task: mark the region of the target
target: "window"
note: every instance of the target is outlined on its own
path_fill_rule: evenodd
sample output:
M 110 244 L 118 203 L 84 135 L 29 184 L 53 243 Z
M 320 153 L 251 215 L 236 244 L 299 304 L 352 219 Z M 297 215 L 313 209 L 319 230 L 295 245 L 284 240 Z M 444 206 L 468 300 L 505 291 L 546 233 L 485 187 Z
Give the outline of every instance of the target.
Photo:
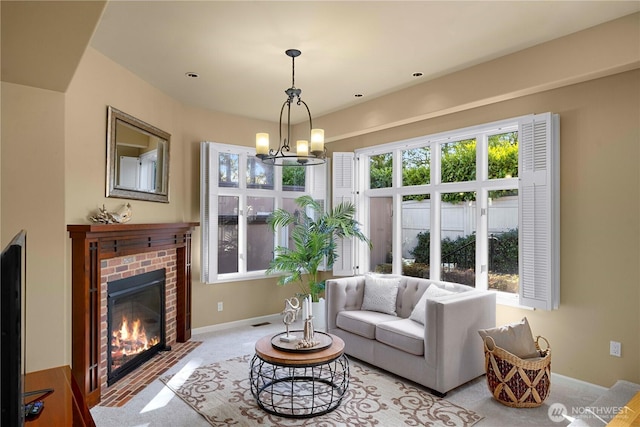
M 305 185 L 306 171 L 307 167 L 303 166 L 296 165 L 295 163 L 292 163 L 287 166 L 282 168 L 282 188 L 284 191 L 297 192 L 305 192 Z
M 357 244 L 353 263 L 356 272 L 375 271 L 436 279 L 465 284 L 498 292 L 500 302 L 549 309 L 557 308 L 559 297 L 559 170 L 558 117 L 548 113 L 522 117 L 454 131 L 412 139 L 356 151 L 353 163 L 355 182 L 365 183 L 367 187 L 353 186 L 359 217 L 373 243 L 371 252 Z
M 518 215 L 519 207 L 517 190 L 508 191 L 500 190 L 489 192 L 487 215 L 488 231 L 487 235 L 488 259 L 488 288 L 494 290 L 510 293 L 517 294 L 519 289 L 519 279 L 518 256 L 519 251 L 518 236 Z
M 431 235 L 430 228 L 431 221 L 430 208 L 431 207 L 430 194 L 419 194 L 403 195 L 401 201 L 401 218 L 402 222 L 401 231 L 401 238 L 402 246 L 401 253 L 403 262 L 402 269 L 403 273 L 410 276 L 425 278 L 430 278 L 429 266 L 430 262 L 430 239 Z M 389 274 L 392 268 L 389 268 Z
M 476 139 L 469 139 L 460 141 L 443 143 L 439 144 L 441 152 L 441 183 L 454 183 L 472 181 L 476 179 Z
M 430 184 L 430 147 L 426 147 L 418 147 L 402 151 L 402 172 L 403 186 Z
M 370 188 L 374 189 L 381 188 L 388 188 L 392 186 L 392 162 L 393 158 L 392 153 L 385 153 L 369 156 L 369 162 L 370 166 L 369 173 Z
M 392 214 L 393 206 L 393 198 L 389 197 L 371 197 L 369 200 L 369 209 L 370 213 L 368 222 L 369 226 L 369 237 L 372 243 L 372 247 L 370 251 L 370 265 L 381 265 L 392 262 L 393 252 L 392 238 L 393 228 Z
M 218 237 L 217 241 L 218 265 L 218 273 L 235 273 L 239 271 L 238 259 L 239 259 L 238 245 L 239 231 L 239 197 L 233 196 L 218 196 Z
M 459 283 L 471 286 L 476 286 L 476 273 L 477 201 L 477 192 L 472 192 L 441 193 L 440 210 L 440 236 L 441 266 L 440 279 L 445 281 Z
M 274 190 L 274 166 L 266 165 L 255 157 L 250 157 L 246 160 L 248 165 L 247 172 L 247 187 L 250 188 Z
M 276 244 L 286 244 L 288 237 L 286 230 L 279 235 L 273 233 L 266 222 L 269 216 L 276 208 L 295 209 L 293 200 L 303 194 L 312 194 L 314 198 L 323 202 L 326 195 L 326 179 L 325 166 L 304 167 L 295 165 L 280 167 L 264 164 L 255 157 L 252 148 L 206 142 L 201 145 L 201 212 L 202 244 L 202 281 L 206 283 L 264 277 L 264 273 L 273 257 L 273 250 Z

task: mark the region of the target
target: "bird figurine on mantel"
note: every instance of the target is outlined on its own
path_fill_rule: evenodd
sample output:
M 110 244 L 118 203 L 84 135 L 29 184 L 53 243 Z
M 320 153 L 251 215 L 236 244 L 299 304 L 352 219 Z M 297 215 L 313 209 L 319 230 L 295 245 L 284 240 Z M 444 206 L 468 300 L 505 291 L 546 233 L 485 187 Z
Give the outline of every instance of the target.
M 132 214 L 131 206 L 128 202 L 115 212 L 108 212 L 104 204 L 103 207 L 98 209 L 98 213 L 92 216 L 90 216 L 90 220 L 95 223 L 110 224 L 122 224 L 127 222 L 131 220 Z

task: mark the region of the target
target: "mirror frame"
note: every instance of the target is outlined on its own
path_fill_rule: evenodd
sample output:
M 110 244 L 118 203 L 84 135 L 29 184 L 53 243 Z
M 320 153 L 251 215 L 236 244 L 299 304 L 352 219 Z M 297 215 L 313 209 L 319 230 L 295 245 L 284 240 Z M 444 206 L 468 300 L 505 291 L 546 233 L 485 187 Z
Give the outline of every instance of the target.
M 169 203 L 169 177 L 170 155 L 170 134 L 155 127 L 119 110 L 111 106 L 108 106 L 107 123 L 107 150 L 106 173 L 106 197 L 132 199 L 137 200 Z M 149 134 L 165 141 L 166 141 L 166 149 L 162 178 L 164 185 L 164 191 L 147 191 L 121 188 L 117 184 L 117 180 L 116 167 L 118 163 L 117 152 L 117 144 L 116 125 L 119 121 L 123 122 L 145 134 Z

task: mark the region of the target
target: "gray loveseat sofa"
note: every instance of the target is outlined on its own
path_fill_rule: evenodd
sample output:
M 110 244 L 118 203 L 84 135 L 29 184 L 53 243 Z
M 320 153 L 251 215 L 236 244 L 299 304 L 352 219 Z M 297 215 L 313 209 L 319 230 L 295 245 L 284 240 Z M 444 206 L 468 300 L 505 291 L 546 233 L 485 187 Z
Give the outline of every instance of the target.
M 477 290 L 467 286 L 412 277 L 398 276 L 396 303 L 396 315 L 362 309 L 365 290 L 365 275 L 326 280 L 327 331 L 345 340 L 346 354 L 418 383 L 442 395 L 450 390 L 483 374 L 484 370 L 483 344 L 477 330 L 495 327 L 495 293 Z M 424 325 L 412 319 L 414 308 L 430 285 L 447 290 L 452 294 L 422 300 L 425 304 Z

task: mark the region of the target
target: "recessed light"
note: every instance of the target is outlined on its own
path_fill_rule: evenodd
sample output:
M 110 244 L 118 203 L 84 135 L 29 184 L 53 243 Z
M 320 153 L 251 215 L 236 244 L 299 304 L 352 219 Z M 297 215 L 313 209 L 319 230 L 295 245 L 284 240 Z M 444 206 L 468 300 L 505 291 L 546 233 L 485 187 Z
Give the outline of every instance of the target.
M 363 97 L 363 94 L 359 93 L 355 93 L 357 94 L 354 94 L 354 97 L 358 98 Z
M 423 73 L 421 72 L 414 72 L 412 75 L 412 77 L 419 77 L 423 76 Z
M 185 76 L 191 78 L 198 78 L 200 77 L 198 73 L 194 72 L 189 72 L 185 73 Z

